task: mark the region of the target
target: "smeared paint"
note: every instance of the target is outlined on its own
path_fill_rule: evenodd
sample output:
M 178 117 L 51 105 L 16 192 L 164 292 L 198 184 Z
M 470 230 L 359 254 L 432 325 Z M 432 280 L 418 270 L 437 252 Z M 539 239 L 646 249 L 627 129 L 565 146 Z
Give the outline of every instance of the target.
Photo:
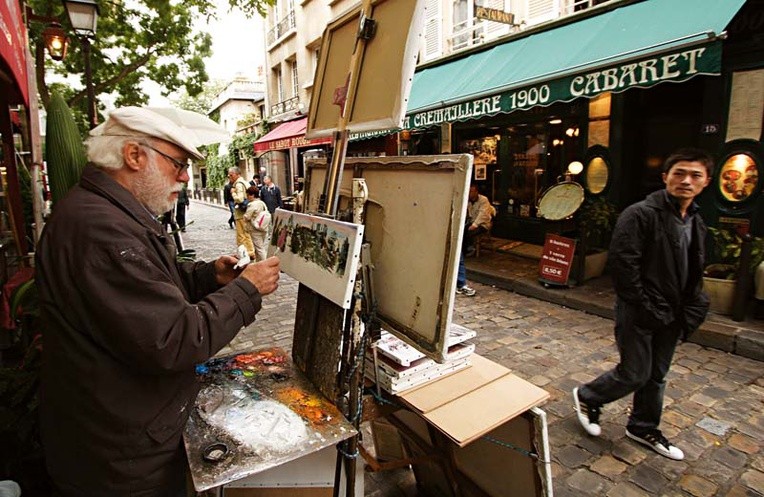
M 344 419 L 335 406 L 325 399 L 305 377 L 295 370 L 285 351 L 274 348 L 238 355 L 213 359 L 196 367 L 202 387 L 188 421 L 184 437 L 195 485 L 199 489 L 209 488 L 233 481 L 334 444 L 355 433 L 353 427 Z M 225 443 L 231 451 L 221 460 L 214 462 L 203 459 L 203 451 L 216 443 Z

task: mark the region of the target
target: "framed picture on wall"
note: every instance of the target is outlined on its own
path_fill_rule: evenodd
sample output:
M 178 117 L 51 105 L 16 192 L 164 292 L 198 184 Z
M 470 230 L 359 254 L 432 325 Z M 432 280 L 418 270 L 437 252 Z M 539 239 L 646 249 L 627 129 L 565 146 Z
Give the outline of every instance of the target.
M 475 180 L 478 181 L 486 180 L 487 178 L 487 168 L 486 164 L 475 164 L 474 168 L 475 174 Z

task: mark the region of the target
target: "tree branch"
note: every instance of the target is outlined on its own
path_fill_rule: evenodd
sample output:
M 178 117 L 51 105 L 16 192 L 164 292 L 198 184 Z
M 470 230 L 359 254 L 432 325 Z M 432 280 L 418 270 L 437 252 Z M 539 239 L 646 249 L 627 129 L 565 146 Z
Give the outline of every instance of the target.
M 123 79 L 129 74 L 148 63 L 154 54 L 150 51 L 131 64 L 124 66 L 117 75 L 94 86 L 94 92 L 96 95 L 104 89 L 110 89 L 117 83 Z M 87 89 L 79 92 L 72 97 L 68 103 L 72 107 L 85 98 L 87 94 Z

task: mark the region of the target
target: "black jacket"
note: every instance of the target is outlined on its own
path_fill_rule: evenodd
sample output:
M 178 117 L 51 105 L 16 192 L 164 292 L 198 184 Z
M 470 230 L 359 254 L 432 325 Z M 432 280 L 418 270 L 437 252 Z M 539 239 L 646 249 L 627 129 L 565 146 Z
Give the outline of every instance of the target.
M 664 189 L 648 195 L 645 200 L 629 206 L 618 219 L 611 243 L 608 262 L 617 296 L 627 303 L 637 307 L 638 325 L 655 328 L 677 325 L 680 329 L 680 336 L 685 339 L 698 328 L 705 318 L 708 308 L 708 298 L 702 291 L 702 275 L 704 266 L 706 227 L 694 204 L 689 213 L 692 225 L 692 240 L 689 249 L 687 282 L 682 289 L 678 269 L 680 241 L 672 217 L 679 215 Z

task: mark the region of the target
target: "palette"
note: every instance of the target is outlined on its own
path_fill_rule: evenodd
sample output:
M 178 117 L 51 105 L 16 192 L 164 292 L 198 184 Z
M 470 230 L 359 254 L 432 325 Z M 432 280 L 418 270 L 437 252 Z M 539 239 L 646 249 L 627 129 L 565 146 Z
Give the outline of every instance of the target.
M 223 485 L 298 458 L 339 442 L 356 434 L 356 430 L 328 400 L 295 368 L 286 352 L 277 347 L 212 359 L 197 367 L 197 374 L 202 386 L 184 432 L 184 440 L 195 489 L 200 491 Z

